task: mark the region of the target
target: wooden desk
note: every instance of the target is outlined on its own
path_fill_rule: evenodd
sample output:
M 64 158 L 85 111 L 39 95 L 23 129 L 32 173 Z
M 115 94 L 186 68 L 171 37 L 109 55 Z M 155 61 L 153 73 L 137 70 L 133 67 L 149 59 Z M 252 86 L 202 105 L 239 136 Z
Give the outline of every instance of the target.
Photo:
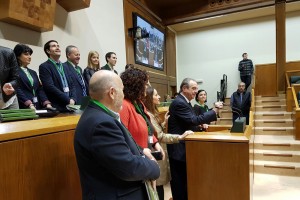
M 185 141 L 186 145 L 187 174 L 188 182 L 188 200 L 194 200 L 250 200 L 250 185 L 249 148 L 249 140 L 251 133 L 251 126 L 246 127 L 245 133 L 239 133 L 231 134 L 226 126 L 222 129 L 221 127 L 217 127 L 218 132 L 204 132 L 196 133 L 187 137 Z
M 73 145 L 74 130 L 79 119 L 80 115 L 71 115 L 69 116 L 62 116 L 53 118 L 2 123 L 0 125 L 0 175 L 1 179 L 0 184 L 0 199 L 7 200 L 72 200 L 81 200 L 81 192 L 80 181 Z

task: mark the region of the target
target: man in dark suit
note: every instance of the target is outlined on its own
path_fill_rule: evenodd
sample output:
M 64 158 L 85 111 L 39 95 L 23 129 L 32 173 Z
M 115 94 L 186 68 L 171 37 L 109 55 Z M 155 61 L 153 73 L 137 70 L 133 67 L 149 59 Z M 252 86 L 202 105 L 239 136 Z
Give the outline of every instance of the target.
M 220 102 L 215 103 L 215 108 L 201 115 L 195 115 L 192 107 L 190 101 L 195 98 L 195 96 L 198 90 L 198 86 L 196 81 L 190 78 L 185 78 L 182 82 L 180 86 L 180 94 L 174 100 L 171 104 L 169 110 L 170 116 L 168 120 L 168 129 L 169 133 L 174 134 L 181 134 L 188 130 L 196 131 L 200 131 L 200 124 L 208 124 L 212 121 L 216 120 L 219 108 L 222 108 L 223 104 Z M 187 200 L 187 185 L 186 162 L 186 154 L 185 145 L 184 141 L 177 144 L 167 144 L 170 166 L 172 180 L 171 181 L 171 187 L 173 198 L 173 200 Z
M 91 98 L 89 105 L 84 111 L 79 121 L 75 132 L 74 145 L 80 176 L 83 200 L 93 199 L 97 200 L 104 199 L 114 200 L 118 199 L 131 200 L 141 200 L 148 199 L 144 184 L 144 180 L 155 179 L 159 177 L 159 168 L 157 163 L 150 152 L 145 152 L 146 158 L 143 154 L 129 132 L 121 122 L 118 112 L 121 110 L 124 96 L 123 91 L 123 85 L 120 77 L 112 72 L 104 70 L 100 70 L 93 75 L 90 81 L 89 91 Z
M 117 57 L 115 53 L 113 52 L 108 52 L 105 56 L 105 57 L 107 64 L 102 67 L 101 66 L 101 70 L 108 70 L 113 71 L 117 74 L 118 74 L 116 70 L 114 68 L 116 64 L 117 60 Z
M 48 60 L 39 66 L 39 73 L 42 84 L 45 92 L 53 106 L 54 107 L 61 112 L 66 112 L 68 111 L 66 107 L 69 104 L 74 105 L 76 100 L 76 92 L 73 86 L 73 82 L 70 77 L 70 73 L 68 69 L 62 65 L 59 59 L 61 55 L 61 51 L 57 41 L 53 40 L 49 40 L 44 46 L 44 50 L 47 56 L 48 56 Z
M 0 94 L 0 109 L 17 109 L 19 108 L 17 99 L 15 91 L 17 88 L 18 70 L 18 66 L 16 58 L 14 53 L 13 50 L 5 47 L 0 46 L 0 85 L 1 89 Z
M 246 91 L 246 86 L 244 82 L 240 82 L 238 85 L 238 89 L 232 95 L 230 100 L 230 104 L 232 109 L 232 122 L 234 123 L 237 118 L 240 117 L 246 117 L 246 123 L 248 126 L 249 122 L 249 114 L 251 106 L 251 93 Z
M 71 77 L 73 81 L 73 85 L 76 91 L 76 96 L 77 100 L 76 104 L 81 104 L 81 101 L 83 97 L 87 96 L 88 91 L 87 86 L 89 84 L 86 84 L 82 75 L 82 69 L 78 66 L 80 59 L 80 53 L 77 47 L 72 45 L 68 45 L 70 46 L 67 46 L 66 51 L 67 62 L 63 63 L 63 66 L 69 70 L 70 72 Z

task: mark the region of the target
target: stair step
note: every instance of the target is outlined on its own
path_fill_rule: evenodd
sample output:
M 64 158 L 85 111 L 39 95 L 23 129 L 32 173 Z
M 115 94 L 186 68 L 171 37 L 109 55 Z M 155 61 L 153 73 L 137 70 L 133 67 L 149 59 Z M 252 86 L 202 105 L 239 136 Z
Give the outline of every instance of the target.
M 231 110 L 220 110 L 219 115 L 221 118 L 232 118 L 232 114 Z
M 230 100 L 231 98 L 230 97 L 226 97 L 224 100 L 225 105 L 226 104 L 230 104 Z
M 254 120 L 255 127 L 293 127 L 293 120 L 289 119 L 285 119 L 281 120 L 282 119 L 266 119 L 268 120 L 262 119 L 258 119 L 260 120 Z
M 273 105 L 286 105 L 286 100 L 284 99 L 276 99 L 274 100 L 256 100 L 255 103 L 256 106 L 260 106 Z
M 255 106 L 255 111 L 286 111 L 286 105 L 268 105 L 266 106 Z
M 282 127 L 276 126 L 278 127 L 257 127 L 254 128 L 254 132 L 256 136 L 259 135 L 277 135 L 275 136 L 284 135 L 293 135 L 294 131 L 294 128 L 292 127 Z M 256 126 L 256 122 L 255 125 Z
M 261 101 L 259 100 L 268 101 L 277 100 L 286 99 L 286 95 L 284 94 L 280 94 L 277 96 L 255 96 L 255 101 Z
M 290 135 L 283 136 L 267 135 L 255 135 L 254 140 L 254 149 L 272 150 L 276 149 L 277 150 L 294 151 L 295 150 L 300 151 L 300 141 L 294 139 L 294 136 Z
M 254 166 L 254 172 L 256 173 L 275 174 L 289 176 L 300 176 L 300 163 L 294 162 L 283 162 L 265 161 L 260 161 L 254 160 L 254 162 L 250 162 L 250 164 Z
M 256 160 L 274 161 L 281 162 L 300 162 L 300 152 L 296 150 L 295 151 L 273 150 L 268 150 L 256 149 L 252 150 L 251 148 L 250 153 L 251 153 L 250 156 Z
M 232 118 L 218 118 L 216 124 L 219 125 L 232 125 Z
M 254 113 L 254 118 L 257 119 L 291 119 L 291 117 L 292 113 L 290 112 L 281 111 L 275 112 L 266 111 L 266 112 L 259 111 Z

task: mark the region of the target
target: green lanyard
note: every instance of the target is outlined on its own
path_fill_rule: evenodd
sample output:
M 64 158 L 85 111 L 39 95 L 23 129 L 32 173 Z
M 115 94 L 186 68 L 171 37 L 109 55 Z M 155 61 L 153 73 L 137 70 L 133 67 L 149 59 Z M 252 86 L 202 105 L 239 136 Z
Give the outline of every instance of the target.
M 139 114 L 141 114 L 144 119 L 146 122 L 148 130 L 148 135 L 151 136 L 153 135 L 151 132 L 149 121 L 146 115 L 145 114 L 137 104 L 135 101 L 134 103 L 133 103 L 135 107 Z
M 78 75 L 81 75 L 80 70 L 76 65 L 75 67 L 74 67 L 76 72 L 77 72 Z M 71 62 L 69 60 L 68 63 L 69 63 L 73 66 L 75 65 Z
M 115 118 L 116 118 L 116 115 L 114 114 L 106 107 L 101 103 L 99 101 L 92 99 L 90 101 L 95 104 L 101 108 L 109 115 Z M 121 123 L 125 129 L 127 133 L 133 141 L 135 144 L 140 154 L 143 155 L 143 152 L 142 154 L 141 149 L 137 144 L 131 134 L 125 126 Z
M 30 73 L 27 68 L 21 67 L 22 71 L 23 70 L 27 77 L 29 81 L 31 86 L 32 86 L 32 91 L 34 96 L 35 96 L 35 92 L 33 88 L 33 85 L 34 81 Z
M 112 116 L 111 110 L 110 112 L 109 109 L 104 106 L 103 104 L 96 100 L 92 99 L 90 101 L 100 107 L 104 110 L 106 111 L 106 113 L 113 117 L 114 117 L 116 116 Z
M 61 63 L 59 63 L 58 62 L 59 66 L 58 68 L 57 63 L 55 63 L 56 62 L 51 59 L 51 58 L 47 59 L 52 62 L 56 68 L 58 72 L 60 75 L 62 81 L 63 87 L 68 87 L 68 82 L 65 75 L 63 67 Z
M 62 64 L 60 63 L 59 62 L 59 67 L 57 66 L 57 62 L 56 64 L 51 58 L 49 58 L 49 62 L 50 60 L 54 65 L 62 77 L 65 79 L 65 75 Z

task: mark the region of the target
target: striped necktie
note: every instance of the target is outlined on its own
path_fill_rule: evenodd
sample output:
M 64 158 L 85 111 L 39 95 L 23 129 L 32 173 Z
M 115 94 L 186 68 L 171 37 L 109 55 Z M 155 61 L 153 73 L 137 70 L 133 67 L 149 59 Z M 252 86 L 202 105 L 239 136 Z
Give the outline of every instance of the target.
M 83 96 L 87 96 L 86 86 L 85 86 L 82 76 L 80 72 L 80 70 L 78 66 L 75 67 L 76 73 L 77 74 L 82 90 L 82 94 Z

